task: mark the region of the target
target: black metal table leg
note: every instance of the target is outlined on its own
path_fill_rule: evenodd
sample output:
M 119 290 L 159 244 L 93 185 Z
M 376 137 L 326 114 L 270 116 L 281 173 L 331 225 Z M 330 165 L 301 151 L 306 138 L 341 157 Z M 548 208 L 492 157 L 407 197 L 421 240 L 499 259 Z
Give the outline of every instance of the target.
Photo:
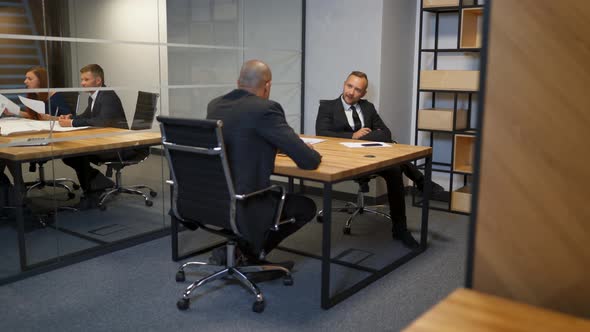
M 10 168 L 14 178 L 14 186 L 15 208 L 16 216 L 17 236 L 19 251 L 20 267 L 22 271 L 26 271 L 28 268 L 25 238 L 24 217 L 24 197 L 25 191 L 24 184 L 22 181 L 22 167 L 20 162 L 14 162 Z
M 332 187 L 332 183 L 324 183 L 323 198 L 323 217 L 322 248 L 322 274 L 321 278 L 322 282 L 321 289 L 321 307 L 324 309 L 328 309 L 332 306 L 330 296 L 330 266 L 331 244 L 331 223 Z
M 420 246 L 421 250 L 425 250 L 427 246 L 428 224 L 429 204 L 431 192 L 431 185 L 432 163 L 432 157 L 426 157 L 425 160 L 424 184 L 422 208 L 421 225 L 421 231 Z

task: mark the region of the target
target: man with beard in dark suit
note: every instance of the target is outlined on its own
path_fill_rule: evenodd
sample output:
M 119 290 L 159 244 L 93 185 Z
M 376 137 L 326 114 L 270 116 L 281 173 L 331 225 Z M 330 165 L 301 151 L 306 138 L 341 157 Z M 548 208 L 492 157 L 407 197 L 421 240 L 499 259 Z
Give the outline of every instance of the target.
M 353 71 L 346 79 L 341 96 L 333 100 L 321 101 L 316 121 L 316 134 L 322 136 L 328 136 L 372 141 L 393 142 L 391 133 L 378 114 L 373 104 L 361 98 L 366 94 L 368 83 L 367 75 L 359 71 Z M 416 183 L 419 190 L 423 191 L 424 181 L 424 175 L 411 163 L 405 163 L 399 166 L 393 167 L 377 174 L 386 180 L 390 210 L 393 224 L 392 231 L 393 238 L 400 240 L 407 248 L 417 248 L 418 244 L 407 229 L 406 220 L 405 194 L 402 173 Z M 433 191 L 441 192 L 442 187 L 433 183 Z
M 271 186 L 270 177 L 273 171 L 276 155 L 278 150 L 290 157 L 302 169 L 317 169 L 321 160 L 321 155 L 310 146 L 304 143 L 287 123 L 284 112 L 280 104 L 269 99 L 272 76 L 269 66 L 258 60 L 251 60 L 244 63 L 241 69 L 236 89 L 211 101 L 207 108 L 207 119 L 223 120 L 223 136 L 237 193 L 248 193 Z M 316 216 L 316 204 L 305 196 L 294 194 L 287 194 L 281 219 L 295 217 L 295 222 L 281 225 L 279 231 L 270 231 L 278 198 L 278 193 L 270 193 L 264 196 L 238 203 L 237 218 L 245 222 L 241 230 L 246 240 L 237 244 L 248 263 L 260 264 L 262 258 L 279 244 L 285 238 L 295 232 Z M 212 257 L 216 263 L 223 263 L 225 252 L 223 248 L 213 252 Z
M 128 129 L 128 126 L 124 110 L 120 99 L 114 91 L 104 90 L 93 90 L 88 100 L 88 105 L 83 113 L 73 118 L 71 115 L 60 116 L 59 121 L 60 125 L 66 127 L 80 127 L 84 126 L 103 127 L 112 127 Z M 96 204 L 101 193 L 106 189 L 114 186 L 113 181 L 91 166 L 90 163 L 98 164 L 104 161 L 112 160 L 117 157 L 116 153 L 104 153 L 106 154 L 88 155 L 68 158 L 64 158 L 63 162 L 75 170 L 82 189 L 84 193 L 84 197 L 81 200 L 80 208 L 87 208 L 92 207 Z M 80 74 L 81 86 L 85 88 L 96 88 L 105 87 L 104 80 L 104 70 L 97 64 L 89 64 L 80 69 Z

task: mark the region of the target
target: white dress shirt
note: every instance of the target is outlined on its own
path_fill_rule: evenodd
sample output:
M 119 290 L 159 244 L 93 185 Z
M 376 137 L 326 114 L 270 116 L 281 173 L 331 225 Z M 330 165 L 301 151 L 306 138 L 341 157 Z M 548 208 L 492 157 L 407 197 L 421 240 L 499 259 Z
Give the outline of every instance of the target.
M 357 103 L 353 105 L 350 105 L 345 102 L 342 96 L 341 95 L 341 99 L 344 110 L 349 124 L 352 129 L 354 130 L 354 123 L 351 106 L 354 106 L 361 122 L 361 127 L 365 127 L 364 118 L 359 104 Z

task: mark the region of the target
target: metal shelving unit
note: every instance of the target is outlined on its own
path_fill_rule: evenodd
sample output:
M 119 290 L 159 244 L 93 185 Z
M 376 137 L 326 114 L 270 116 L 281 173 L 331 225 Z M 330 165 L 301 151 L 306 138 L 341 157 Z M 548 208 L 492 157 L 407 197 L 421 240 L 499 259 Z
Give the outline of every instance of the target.
M 470 199 L 469 187 L 471 172 L 463 170 L 454 170 L 456 149 L 455 140 L 457 135 L 463 136 L 477 136 L 475 128 L 471 126 L 472 114 L 472 103 L 474 95 L 478 93 L 477 86 L 468 89 L 456 88 L 468 86 L 474 80 L 464 81 L 465 72 L 449 70 L 439 75 L 442 79 L 436 88 L 422 86 L 422 75 L 431 74 L 435 72 L 423 72 L 422 64 L 423 54 L 430 54 L 433 58 L 431 71 L 443 70 L 447 68 L 439 68 L 439 58 L 447 55 L 461 53 L 471 56 L 478 56 L 480 51 L 479 37 L 479 31 L 462 31 L 463 28 L 470 29 L 477 29 L 477 21 L 483 12 L 483 5 L 477 0 L 472 0 L 468 4 L 466 0 L 424 0 L 421 2 L 420 15 L 418 67 L 416 111 L 414 144 L 418 145 L 422 136 L 430 147 L 434 147 L 435 135 L 447 135 L 450 139 L 452 144 L 450 162 L 442 162 L 434 160 L 432 171 L 438 173 L 448 174 L 449 191 L 444 196 L 440 203 L 430 202 L 431 209 L 463 214 L 469 214 L 468 209 L 462 208 L 467 205 L 464 199 Z M 458 26 L 456 47 L 449 47 L 439 48 L 440 27 L 441 15 L 454 14 L 458 16 Z M 440 127 L 446 126 L 447 129 L 420 127 L 420 116 L 440 114 L 439 111 L 446 111 L 446 123 Z M 434 14 L 434 47 L 428 48 L 423 48 L 423 41 L 425 37 L 424 22 L 426 14 L 430 20 Z M 453 94 L 453 108 L 437 109 L 437 94 Z M 426 94 L 431 94 L 430 109 L 421 109 L 421 98 Z M 458 110 L 459 96 L 466 97 L 467 109 Z M 421 206 L 421 199 L 413 193 L 412 201 L 414 206 Z M 458 176 L 464 187 L 455 190 L 454 185 Z M 457 126 L 459 112 L 463 118 L 465 126 Z M 419 168 L 423 169 L 425 164 L 416 164 Z M 463 12 L 468 13 L 464 22 Z M 462 41 L 463 34 L 469 37 Z M 463 146 L 461 151 L 470 151 Z M 452 117 L 448 116 L 452 110 Z

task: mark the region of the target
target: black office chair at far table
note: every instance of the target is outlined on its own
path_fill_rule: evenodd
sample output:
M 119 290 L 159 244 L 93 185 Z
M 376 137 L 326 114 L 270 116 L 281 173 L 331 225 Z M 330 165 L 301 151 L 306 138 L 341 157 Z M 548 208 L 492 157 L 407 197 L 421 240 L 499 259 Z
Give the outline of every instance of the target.
M 47 161 L 39 161 L 29 163 L 29 172 L 36 172 L 38 167 L 39 178 L 36 181 L 24 183 L 27 188 L 26 195 L 27 197 L 31 191 L 35 189 L 42 189 L 48 186 L 53 187 L 59 187 L 66 190 L 69 199 L 73 199 L 75 197 L 74 190 L 78 190 L 80 187 L 73 179 L 67 178 L 58 178 L 51 180 L 47 180 L 45 176 L 45 170 L 44 166 Z M 76 112 L 79 101 L 79 92 L 75 91 L 70 92 L 60 92 L 72 112 Z M 60 207 L 60 209 L 72 209 L 68 207 Z
M 163 146 L 172 177 L 172 217 L 190 229 L 200 228 L 229 239 L 226 246 L 226 264 L 218 271 L 193 283 L 187 287 L 177 305 L 180 310 L 189 309 L 191 293 L 197 288 L 211 281 L 224 277 L 233 277 L 250 290 L 256 296 L 252 309 L 256 312 L 263 312 L 265 305 L 264 298 L 258 287 L 244 274 L 275 270 L 284 272 L 284 285 L 293 285 L 293 280 L 290 271 L 282 266 L 272 264 L 240 266 L 235 260 L 236 242 L 242 238 L 242 230 L 256 220 L 241 220 L 236 217 L 236 210 L 239 203 L 272 190 L 278 190 L 283 198 L 277 203 L 272 230 L 278 230 L 281 224 L 294 221 L 294 219 L 281 221 L 280 218 L 286 191 L 280 186 L 276 185 L 251 193 L 236 193 L 233 182 L 222 134 L 222 122 L 213 120 L 182 119 L 159 116 Z M 185 280 L 185 268 L 192 266 L 205 266 L 213 264 L 203 262 L 187 262 L 181 266 L 176 275 L 176 280 L 180 282 Z
M 106 210 L 106 202 L 109 197 L 123 193 L 131 194 L 140 196 L 144 198 L 145 205 L 152 207 L 153 203 L 149 197 L 157 197 L 157 192 L 145 184 L 126 186 L 122 186 L 122 169 L 128 166 L 136 165 L 147 159 L 150 153 L 149 147 L 117 152 L 116 158 L 102 162 L 107 168 L 106 175 L 111 178 L 113 170 L 115 170 L 115 186 L 102 194 L 99 198 L 98 208 L 103 211 Z M 136 108 L 131 128 L 131 130 L 140 130 L 151 129 L 157 108 L 157 102 L 159 94 L 140 91 L 138 93 Z M 149 189 L 149 196 L 141 190 L 139 189 Z
M 370 175 L 354 180 L 359 186 L 356 203 L 354 202 L 345 202 L 344 206 L 331 208 L 334 211 L 351 213 L 351 215 L 347 220 L 343 229 L 343 233 L 347 235 L 351 234 L 351 228 L 352 222 L 356 216 L 367 213 L 378 215 L 383 217 L 392 222 L 391 216 L 384 212 L 377 210 L 379 208 L 386 208 L 386 205 L 365 205 L 365 193 L 369 192 L 369 182 L 379 175 Z M 323 209 L 318 212 L 317 218 L 318 222 L 322 222 L 323 214 Z

